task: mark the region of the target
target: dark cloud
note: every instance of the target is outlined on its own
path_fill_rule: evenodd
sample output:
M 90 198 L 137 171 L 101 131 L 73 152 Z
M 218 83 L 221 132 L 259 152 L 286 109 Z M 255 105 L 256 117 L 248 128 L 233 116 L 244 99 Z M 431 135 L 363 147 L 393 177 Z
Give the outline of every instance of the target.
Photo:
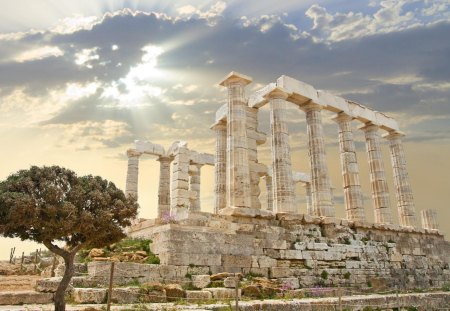
M 98 81 L 102 85 L 97 93 L 87 98 L 71 103 L 57 115 L 46 121 L 45 124 L 70 124 L 88 120 L 93 121 L 116 120 L 128 124 L 133 137 L 161 138 L 162 133 L 158 132 L 161 128 L 179 132 L 183 136 L 193 128 L 197 137 L 212 137 L 208 127 L 214 120 L 214 112 L 223 102 L 225 95 L 211 86 L 229 71 L 236 70 L 254 77 L 255 82 L 266 84 L 284 73 L 311 84 L 320 89 L 331 89 L 377 110 L 389 112 L 402 112 L 412 116 L 421 113 L 449 114 L 448 91 L 437 92 L 417 89 L 415 82 L 396 84 L 382 81 L 400 75 L 411 75 L 420 77 L 422 83 L 433 83 L 450 80 L 450 40 L 444 40 L 450 32 L 450 23 L 443 23 L 401 31 L 327 44 L 314 42 L 310 37 L 292 40 L 292 31 L 280 19 L 268 30 L 262 33 L 257 23 L 244 28 L 237 18 L 226 17 L 218 20 L 215 26 L 209 26 L 206 20 L 197 18 L 176 21 L 153 14 L 123 14 L 107 17 L 91 29 L 68 34 L 39 33 L 26 36 L 18 41 L 8 41 L 0 46 L 0 56 L 11 55 L 14 45 L 25 47 L 44 45 L 55 46 L 65 52 L 63 56 L 20 63 L 4 61 L 0 64 L 0 84 L 4 94 L 8 88 L 25 87 L 28 93 L 37 96 L 44 96 L 50 90 L 63 87 L 68 82 Z M 149 44 L 160 46 L 167 49 L 158 59 L 158 67 L 172 75 L 171 79 L 140 81 L 164 89 L 163 95 L 143 98 L 141 104 L 149 105 L 124 107 L 116 103 L 114 99 L 102 97 L 103 88 L 125 77 L 131 68 L 140 62 L 144 53 L 141 48 Z M 95 48 L 99 58 L 91 61 L 92 68 L 75 64 L 76 54 L 83 50 Z M 103 142 L 106 146 L 113 147 L 125 143 L 125 137 Z M 198 87 L 188 92 L 183 88 L 192 84 Z M 289 129 L 294 132 L 300 129 L 293 123 Z M 263 115 L 266 121 L 262 127 L 268 131 L 267 115 Z M 123 92 L 127 91 L 123 84 L 119 83 L 118 89 Z M 362 88 L 367 92 L 353 92 Z M 117 51 L 111 48 L 117 44 Z

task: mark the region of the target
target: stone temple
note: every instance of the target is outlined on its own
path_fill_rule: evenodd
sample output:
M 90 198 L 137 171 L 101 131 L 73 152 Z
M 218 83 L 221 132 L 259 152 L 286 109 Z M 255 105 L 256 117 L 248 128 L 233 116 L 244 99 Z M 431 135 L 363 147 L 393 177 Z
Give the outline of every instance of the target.
M 312 86 L 285 75 L 252 94 L 245 96 L 245 87 L 252 82 L 251 77 L 233 71 L 220 82 L 228 91 L 228 102 L 218 110 L 211 128 L 217 136 L 214 155 L 190 150 L 186 142 L 175 142 L 166 151 L 164 147 L 150 142 L 136 141 L 133 149 L 128 150 L 128 164 L 126 191 L 128 195 L 137 197 L 139 158 L 144 154 L 156 155 L 160 164 L 158 215 L 156 219 L 138 219 L 129 230 L 129 235 L 152 239 L 152 251 L 159 256 L 162 266 L 170 270 L 171 278 L 183 279 L 188 271 L 192 274 L 227 272 L 251 273 L 275 279 L 290 280 L 302 286 L 313 286 L 320 283 L 327 285 L 356 285 L 375 284 L 383 288 L 421 288 L 438 287 L 450 281 L 450 246 L 438 229 L 436 211 L 427 209 L 421 211 L 421 226 L 419 226 L 402 143 L 403 134 L 393 118 L 364 106 L 326 92 L 317 90 Z M 346 215 L 345 219 L 336 218 L 331 184 L 327 164 L 321 110 L 333 111 L 337 127 Z M 293 172 L 287 122 L 287 105 L 294 105 L 304 112 L 307 127 L 310 173 Z M 357 129 L 364 132 L 373 204 L 374 224 L 366 221 L 353 133 L 353 123 L 359 123 Z M 214 166 L 215 175 L 214 196 L 214 213 L 201 212 L 200 185 L 201 168 L 205 165 Z M 270 109 L 270 133 L 272 162 L 270 167 L 258 162 L 258 146 L 266 141 L 267 135 L 258 130 L 258 109 L 267 104 Z M 399 224 L 393 224 L 392 209 L 381 149 L 382 140 L 386 140 L 389 146 L 393 172 Z M 306 188 L 307 214 L 300 214 L 295 202 L 295 185 L 300 181 Z M 265 179 L 267 190 L 267 209 L 260 208 L 260 179 Z M 327 272 L 327 279 L 323 279 L 323 271 Z

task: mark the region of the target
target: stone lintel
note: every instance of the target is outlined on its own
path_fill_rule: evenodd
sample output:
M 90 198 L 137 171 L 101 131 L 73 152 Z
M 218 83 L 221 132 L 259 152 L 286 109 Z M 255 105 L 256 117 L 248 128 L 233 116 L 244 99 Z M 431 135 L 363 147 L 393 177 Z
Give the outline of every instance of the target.
M 312 86 L 308 84 L 290 77 L 283 75 L 277 79 L 277 86 L 281 87 L 291 94 L 287 100 L 294 103 L 298 105 L 302 105 L 312 100 L 312 101 L 316 102 L 318 98 L 317 90 Z
M 246 75 L 238 73 L 239 72 L 232 71 L 223 79 L 219 83 L 219 85 L 227 87 L 229 84 L 236 83 L 240 83 L 244 85 L 244 86 L 249 84 L 252 82 L 252 78 Z
M 165 151 L 164 147 L 158 144 L 155 144 L 151 142 L 147 141 L 136 140 L 135 143 L 134 141 L 136 150 L 142 153 L 159 156 L 167 154 L 165 152 Z
M 140 157 L 142 154 L 143 153 L 135 149 L 129 149 L 126 151 L 127 157 Z
M 205 153 L 201 153 L 194 151 L 190 151 L 190 164 L 192 164 L 207 165 L 214 166 L 214 155 Z
M 281 87 L 274 85 L 271 88 L 267 89 L 265 93 L 260 95 L 269 100 L 272 99 L 282 99 L 286 100 L 291 94 L 291 93 Z
M 252 218 L 275 219 L 275 215 L 272 212 L 264 210 L 251 208 L 233 207 L 228 207 L 224 208 L 219 211 L 219 215 L 243 217 Z

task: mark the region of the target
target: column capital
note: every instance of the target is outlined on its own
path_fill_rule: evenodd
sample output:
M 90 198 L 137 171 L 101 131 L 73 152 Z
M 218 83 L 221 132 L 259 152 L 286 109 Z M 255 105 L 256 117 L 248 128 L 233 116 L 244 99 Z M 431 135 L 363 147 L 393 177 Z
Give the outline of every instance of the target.
M 135 149 L 128 149 L 126 153 L 126 154 L 128 158 L 133 157 L 140 157 L 142 154 L 142 152 L 140 152 Z
M 227 123 L 223 121 L 220 121 L 215 123 L 209 128 L 215 131 L 217 130 L 219 131 L 223 130 L 223 131 L 227 130 Z
M 305 112 L 305 113 L 311 111 L 321 111 L 323 108 L 323 106 L 315 103 L 310 100 L 305 104 L 301 106 L 298 107 Z
M 173 159 L 173 157 L 169 155 L 160 155 L 157 159 L 157 161 L 162 162 L 171 162 Z
M 353 121 L 352 120 L 355 118 L 349 115 L 344 112 L 340 112 L 331 118 L 332 122 L 333 121 L 339 124 L 340 123 Z
M 371 123 L 373 122 L 368 122 L 356 127 L 359 129 L 365 132 L 374 132 L 378 131 L 379 127 L 378 125 Z
M 403 132 L 399 131 L 390 131 L 390 132 L 383 134 L 382 137 L 388 139 L 386 140 L 391 140 L 401 138 L 405 136 L 405 134 Z
M 277 86 L 275 87 L 267 93 L 262 96 L 266 99 L 281 99 L 286 100 L 289 96 L 290 95 L 288 91 L 280 87 Z
M 219 85 L 227 87 L 231 84 L 240 84 L 243 86 L 250 84 L 252 82 L 252 78 L 243 74 L 237 73 L 239 72 L 232 71 L 224 78 L 219 82 Z

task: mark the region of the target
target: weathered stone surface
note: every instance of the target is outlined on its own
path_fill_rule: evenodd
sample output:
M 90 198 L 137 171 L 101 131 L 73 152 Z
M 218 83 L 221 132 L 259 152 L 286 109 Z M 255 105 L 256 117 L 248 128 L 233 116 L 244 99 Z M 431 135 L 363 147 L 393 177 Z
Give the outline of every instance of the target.
M 224 279 L 224 287 L 229 288 L 235 288 L 236 286 L 237 278 L 233 276 L 234 277 L 228 277 Z
M 43 292 L 52 293 L 56 292 L 57 288 L 59 284 L 62 279 L 62 277 L 52 277 L 54 278 L 49 278 L 37 280 L 36 285 L 36 290 L 39 292 Z
M 196 300 L 207 300 L 212 299 L 212 292 L 205 290 L 197 291 L 187 290 L 186 293 L 186 297 L 187 301 L 191 303 Z
M 225 288 L 206 288 L 205 291 L 207 291 L 211 292 L 214 299 L 234 299 L 236 294 L 236 290 L 235 289 Z M 238 297 L 242 296 L 241 295 L 241 289 L 239 289 L 238 292 Z
M 92 303 L 97 304 L 105 302 L 106 298 L 107 290 L 104 288 L 74 288 L 72 292 L 72 295 L 74 302 L 83 304 L 86 303 Z
M 12 305 L 35 304 L 48 304 L 53 302 L 53 293 L 43 293 L 32 291 L 12 291 L 10 292 L 6 291 L 2 291 L 0 294 L 0 305 Z
M 166 292 L 167 301 L 175 301 L 181 299 L 179 298 L 184 298 L 186 297 L 186 293 L 179 284 L 171 284 L 164 286 L 164 288 Z
M 126 287 L 119 288 L 121 287 L 117 288 L 113 288 L 111 299 L 112 302 L 124 304 L 135 303 L 140 302 L 140 288 Z
M 191 280 L 192 278 L 192 285 L 196 288 L 202 289 L 208 286 L 211 282 L 211 280 L 210 275 L 192 275 Z

